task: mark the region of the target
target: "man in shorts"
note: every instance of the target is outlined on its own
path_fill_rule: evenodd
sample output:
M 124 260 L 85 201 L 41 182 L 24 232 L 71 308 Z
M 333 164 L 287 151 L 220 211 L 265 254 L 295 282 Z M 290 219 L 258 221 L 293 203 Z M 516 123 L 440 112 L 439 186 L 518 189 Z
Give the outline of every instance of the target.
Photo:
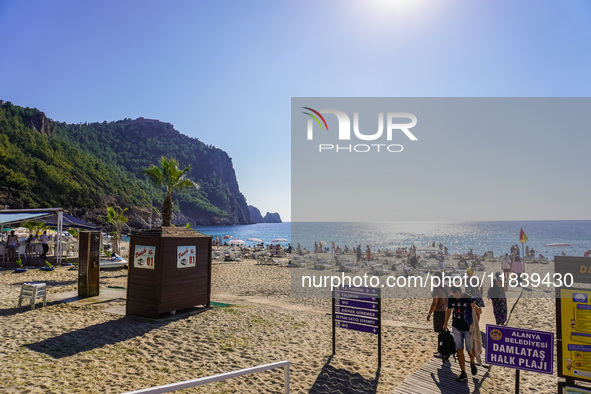
M 450 288 L 443 282 L 444 273 L 436 274 L 442 279 L 439 286 L 434 287 L 432 294 L 433 300 L 427 316 L 427 321 L 431 320 L 433 316 L 433 322 L 434 332 L 438 334 L 442 333 L 445 321 L 445 317 L 448 305 L 448 299 L 450 292 Z M 442 357 L 439 352 L 435 352 L 433 356 L 440 358 Z
M 468 353 L 470 360 L 471 372 L 473 376 L 477 373 L 477 369 L 471 347 L 470 325 L 472 324 L 472 308 L 480 309 L 475 304 L 475 299 L 471 298 L 462 292 L 461 288 L 455 286 L 451 288 L 451 296 L 448 300 L 448 308 L 446 312 L 443 330 L 446 330 L 450 315 L 453 316 L 452 321 L 453 332 L 455 343 L 457 349 L 458 361 L 462 372 L 456 380 L 460 382 L 467 382 L 467 375 L 465 369 L 465 362 L 464 347 Z

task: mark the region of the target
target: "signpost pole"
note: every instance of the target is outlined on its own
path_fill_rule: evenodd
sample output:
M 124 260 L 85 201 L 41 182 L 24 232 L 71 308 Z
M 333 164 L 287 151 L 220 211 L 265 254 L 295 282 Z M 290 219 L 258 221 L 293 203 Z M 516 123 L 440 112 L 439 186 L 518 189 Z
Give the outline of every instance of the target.
M 519 394 L 519 390 L 520 376 L 520 370 L 518 369 L 516 369 L 515 382 L 515 393 L 518 394 Z
M 332 355 L 335 355 L 336 353 L 335 341 L 336 339 L 335 333 L 336 329 L 335 308 L 336 308 L 335 292 L 333 289 L 332 294 Z
M 378 316 L 377 320 L 378 328 L 378 368 L 381 368 L 382 351 L 381 338 L 382 340 L 381 319 L 381 289 L 378 289 L 378 299 L 377 308 Z

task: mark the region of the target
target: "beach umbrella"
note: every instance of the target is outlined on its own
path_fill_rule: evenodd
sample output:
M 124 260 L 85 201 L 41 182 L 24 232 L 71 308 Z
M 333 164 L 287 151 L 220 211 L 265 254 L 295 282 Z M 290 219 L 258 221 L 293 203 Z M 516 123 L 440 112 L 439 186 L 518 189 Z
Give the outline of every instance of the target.
M 230 235 L 226 235 L 221 238 L 225 239 L 229 239 L 234 238 Z
M 568 247 L 572 245 L 565 243 L 553 243 L 545 245 L 545 247 Z
M 248 238 L 247 241 L 249 241 L 259 243 L 263 243 L 263 241 L 257 238 Z
M 275 243 L 288 242 L 288 240 L 283 238 L 278 238 L 273 240 L 272 239 L 271 243 Z
M 245 241 L 243 241 L 239 239 L 234 239 L 230 241 L 229 240 L 229 244 L 234 245 L 240 245 L 245 244 Z

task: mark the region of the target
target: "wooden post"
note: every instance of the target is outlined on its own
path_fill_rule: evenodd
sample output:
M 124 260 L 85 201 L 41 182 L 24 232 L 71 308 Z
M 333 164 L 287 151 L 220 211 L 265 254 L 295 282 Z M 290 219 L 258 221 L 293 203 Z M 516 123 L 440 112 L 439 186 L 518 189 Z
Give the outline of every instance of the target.
M 100 292 L 99 288 L 100 272 L 99 262 L 100 232 L 96 231 L 80 231 L 79 236 L 79 242 L 78 293 L 78 297 L 85 297 L 98 296 Z

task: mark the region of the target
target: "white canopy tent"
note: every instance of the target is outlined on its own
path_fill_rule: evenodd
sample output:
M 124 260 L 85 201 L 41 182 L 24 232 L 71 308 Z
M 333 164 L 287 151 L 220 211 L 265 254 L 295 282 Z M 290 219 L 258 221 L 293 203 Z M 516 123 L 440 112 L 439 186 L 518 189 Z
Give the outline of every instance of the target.
M 64 222 L 70 227 L 89 229 L 95 229 L 98 227 L 91 224 L 64 213 L 64 208 L 41 208 L 39 209 L 18 209 L 0 210 L 0 223 L 3 227 L 10 224 L 18 224 L 30 220 L 35 220 L 57 227 L 56 256 L 58 266 L 61 262 L 62 250 L 62 234 Z

